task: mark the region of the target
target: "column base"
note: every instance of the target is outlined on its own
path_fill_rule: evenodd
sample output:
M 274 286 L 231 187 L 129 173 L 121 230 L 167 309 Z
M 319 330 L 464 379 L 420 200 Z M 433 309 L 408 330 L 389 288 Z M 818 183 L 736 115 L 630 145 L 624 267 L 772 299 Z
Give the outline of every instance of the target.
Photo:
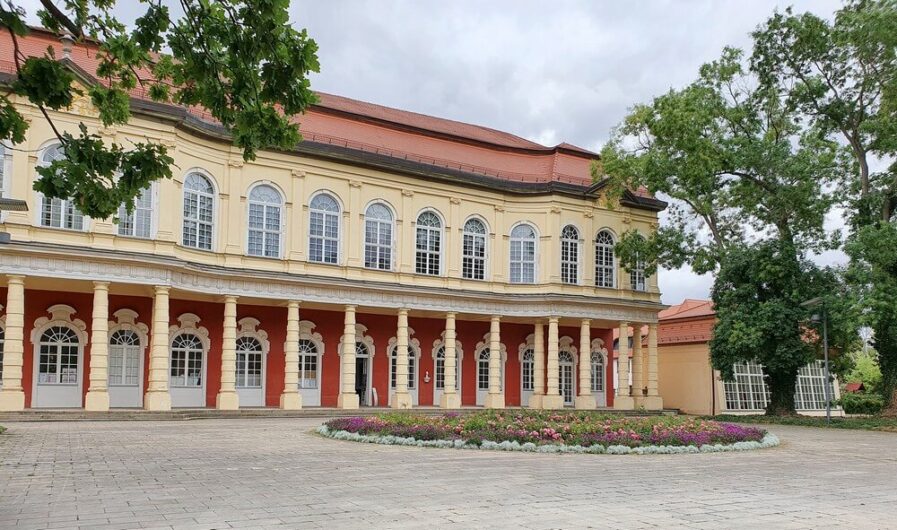
M 560 395 L 549 395 L 551 394 L 543 396 L 542 401 L 542 409 L 564 409 L 564 404 L 563 397 Z
M 597 407 L 596 401 L 593 395 L 589 394 L 590 395 L 580 395 L 575 398 L 575 408 L 580 409 L 589 410 L 596 409 Z
M 391 395 L 390 404 L 390 408 L 397 409 L 411 409 L 413 405 L 413 401 L 410 393 L 406 392 L 396 392 Z
M 219 410 L 239 410 L 239 395 L 235 392 L 219 392 L 216 397 L 216 408 Z
M 101 412 L 108 411 L 110 407 L 110 401 L 108 391 L 88 391 L 85 397 L 85 411 L 99 411 Z
M 635 401 L 633 397 L 629 396 L 615 396 L 614 401 L 614 410 L 635 410 Z
M 542 408 L 543 396 L 542 394 L 534 394 L 529 397 L 528 407 L 534 409 L 538 409 Z
M 298 410 L 302 409 L 302 397 L 300 393 L 296 392 L 283 392 L 280 397 L 280 409 L 285 410 Z
M 457 409 L 461 407 L 461 402 L 460 395 L 456 393 L 449 394 L 443 393 L 440 399 L 439 407 L 446 409 Z
M 505 409 L 505 399 L 503 394 L 490 394 L 492 393 L 486 395 L 484 407 L 488 409 Z
M 0 411 L 22 411 L 25 407 L 25 396 L 23 390 L 13 390 L 0 390 Z
M 144 405 L 144 409 L 150 411 L 171 411 L 171 397 L 168 391 L 150 391 L 145 394 Z
M 338 397 L 337 407 L 341 409 L 350 410 L 354 410 L 359 408 L 359 396 L 354 393 L 341 393 Z
M 646 396 L 643 400 L 643 405 L 646 410 L 663 410 L 663 402 L 662 397 L 658 396 Z

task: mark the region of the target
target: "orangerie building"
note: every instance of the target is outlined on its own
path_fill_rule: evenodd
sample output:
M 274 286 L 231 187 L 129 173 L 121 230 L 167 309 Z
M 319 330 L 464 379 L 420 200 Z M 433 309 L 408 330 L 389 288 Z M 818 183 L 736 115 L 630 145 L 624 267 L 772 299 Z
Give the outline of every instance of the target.
M 175 176 L 145 190 L 134 213 L 120 212 L 119 221 L 86 218 L 71 202 L 46 199 L 32 189 L 37 167 L 60 156 L 60 145 L 38 109 L 21 99 L 14 101 L 31 123 L 26 143 L 0 147 L 1 196 L 26 201 L 28 212 L 3 212 L 0 228 L 11 240 L 0 246 L 0 343 L 3 354 L 0 411 L 33 408 L 241 408 L 476 406 L 662 408 L 657 371 L 657 312 L 662 309 L 655 277 L 622 269 L 611 252 L 614 242 L 624 230 L 653 231 L 664 203 L 642 192 L 628 194 L 611 209 L 589 171 L 596 154 L 567 144 L 547 147 L 507 133 L 324 94 L 300 121 L 305 140 L 292 151 L 262 151 L 254 162 L 245 162 L 224 130 L 202 114 L 149 101 L 136 95 L 132 99 L 133 117 L 128 125 L 104 129 L 86 96 L 52 117 L 57 127 L 75 133 L 79 121 L 109 140 L 148 139 L 165 144 L 175 161 Z M 614 331 L 647 325 L 647 346 L 633 364 L 647 384 L 635 394 L 607 383 L 629 378 L 627 362 L 616 375 L 608 358 Z M 94 83 L 95 49 L 58 43 L 51 34 L 36 30 L 22 43 L 25 53 L 42 54 L 49 44 L 83 84 Z M 9 36 L 0 35 L 0 84 L 15 77 Z

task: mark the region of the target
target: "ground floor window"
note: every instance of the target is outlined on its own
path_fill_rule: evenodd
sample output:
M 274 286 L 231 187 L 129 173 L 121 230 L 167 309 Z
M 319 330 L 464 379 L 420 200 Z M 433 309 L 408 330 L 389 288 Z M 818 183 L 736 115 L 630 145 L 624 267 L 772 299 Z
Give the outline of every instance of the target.
M 409 346 L 407 355 L 408 361 L 408 389 L 412 391 L 415 387 L 415 355 Z M 397 358 L 397 346 L 391 349 L 390 354 L 390 389 L 396 389 Z
M 43 384 L 58 384 L 63 385 L 78 384 L 78 365 L 80 350 L 80 342 L 74 330 L 64 326 L 53 326 L 45 331 L 41 337 L 39 347 L 39 362 L 38 383 Z
M 110 386 L 139 386 L 139 362 L 142 351 L 138 334 L 131 330 L 122 329 L 114 332 L 110 337 L 108 369 L 108 381 Z
M 445 389 L 445 349 L 443 345 L 437 350 L 436 357 L 435 380 L 436 389 L 441 390 Z M 456 356 L 455 363 L 455 389 L 459 388 L 461 372 L 461 365 L 460 361 Z
M 247 336 L 237 338 L 236 365 L 236 387 L 241 388 L 262 388 L 262 379 L 263 351 L 261 343 L 257 339 Z
M 826 408 L 825 371 L 824 362 L 818 360 L 800 369 L 798 373 L 795 396 L 795 408 L 798 410 L 820 410 Z M 835 399 L 831 382 L 828 382 L 829 387 L 827 392 L 831 399 Z
M 316 389 L 318 385 L 318 360 L 319 352 L 317 346 L 313 341 L 306 339 L 299 340 L 299 388 L 308 389 Z
M 489 390 L 489 366 L 490 350 L 486 348 L 480 352 L 478 358 L 478 363 L 477 386 L 478 390 Z
M 731 410 L 762 410 L 767 407 L 770 397 L 770 392 L 767 386 L 762 365 L 755 362 L 739 363 L 734 365 L 734 381 L 725 381 L 726 409 Z M 825 408 L 825 384 L 824 365 L 823 361 L 815 361 L 799 369 L 795 393 L 795 409 L 800 410 L 820 410 Z M 829 395 L 833 398 L 834 394 L 831 382 L 829 382 Z
M 521 370 L 522 378 L 521 387 L 523 391 L 533 391 L 534 387 L 534 352 L 532 349 L 528 349 L 523 353 Z
M 604 391 L 605 374 L 604 365 L 604 357 L 600 352 L 594 351 L 591 354 L 591 372 L 590 376 L 591 380 L 591 392 L 596 393 Z
M 201 387 L 203 370 L 203 347 L 201 339 L 192 333 L 181 333 L 172 341 L 170 367 L 170 379 L 172 387 Z

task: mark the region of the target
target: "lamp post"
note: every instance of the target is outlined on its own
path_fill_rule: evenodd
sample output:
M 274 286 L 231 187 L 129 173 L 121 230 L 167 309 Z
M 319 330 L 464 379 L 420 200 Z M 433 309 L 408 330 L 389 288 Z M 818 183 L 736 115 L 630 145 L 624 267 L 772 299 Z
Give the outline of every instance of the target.
M 821 321 L 823 325 L 823 339 L 824 361 L 824 386 L 823 386 L 826 409 L 826 421 L 829 425 L 831 418 L 831 406 L 829 360 L 827 329 L 827 312 L 825 304 L 825 300 L 821 297 L 817 297 L 800 304 L 805 307 L 812 307 L 821 306 L 821 315 L 815 314 L 811 317 L 811 321 L 817 323 Z

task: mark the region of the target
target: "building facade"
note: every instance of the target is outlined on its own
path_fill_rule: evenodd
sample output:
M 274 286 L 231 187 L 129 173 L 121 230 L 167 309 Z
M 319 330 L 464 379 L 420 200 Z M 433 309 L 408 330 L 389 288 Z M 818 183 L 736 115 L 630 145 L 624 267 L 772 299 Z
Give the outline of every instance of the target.
M 507 133 L 327 95 L 299 120 L 305 140 L 291 152 L 266 150 L 247 163 L 223 130 L 202 113 L 151 102 L 135 92 L 129 124 L 103 128 L 88 98 L 80 97 L 68 111 L 50 113 L 57 128 L 74 133 L 81 122 L 104 139 L 122 144 L 141 138 L 163 143 L 175 161 L 174 178 L 156 183 L 141 196 L 133 213 L 121 209 L 117 221 L 86 218 L 71 201 L 47 200 L 32 189 L 37 167 L 61 155 L 61 147 L 40 111 L 21 99 L 14 102 L 31 123 L 26 143 L 0 147 L 2 197 L 26 200 L 30 211 L 2 213 L 0 231 L 9 233 L 11 242 L 0 247 L 0 350 L 2 354 L 0 409 L 140 407 L 155 411 L 178 407 L 343 407 L 486 406 L 662 408 L 657 372 L 657 312 L 662 309 L 655 277 L 623 269 L 613 256 L 612 244 L 627 229 L 650 234 L 664 204 L 641 191 L 626 194 L 617 204 L 609 204 L 589 171 L 596 154 L 565 144 L 548 148 Z M 649 329 L 645 358 L 646 395 L 614 394 L 608 352 L 614 333 L 633 325 Z M 50 45 L 84 85 L 94 82 L 95 52 L 82 45 L 66 50 L 49 35 L 36 30 L 22 44 L 26 53 L 40 53 Z M 14 70 L 6 35 L 0 38 L 0 83 L 11 81 Z

